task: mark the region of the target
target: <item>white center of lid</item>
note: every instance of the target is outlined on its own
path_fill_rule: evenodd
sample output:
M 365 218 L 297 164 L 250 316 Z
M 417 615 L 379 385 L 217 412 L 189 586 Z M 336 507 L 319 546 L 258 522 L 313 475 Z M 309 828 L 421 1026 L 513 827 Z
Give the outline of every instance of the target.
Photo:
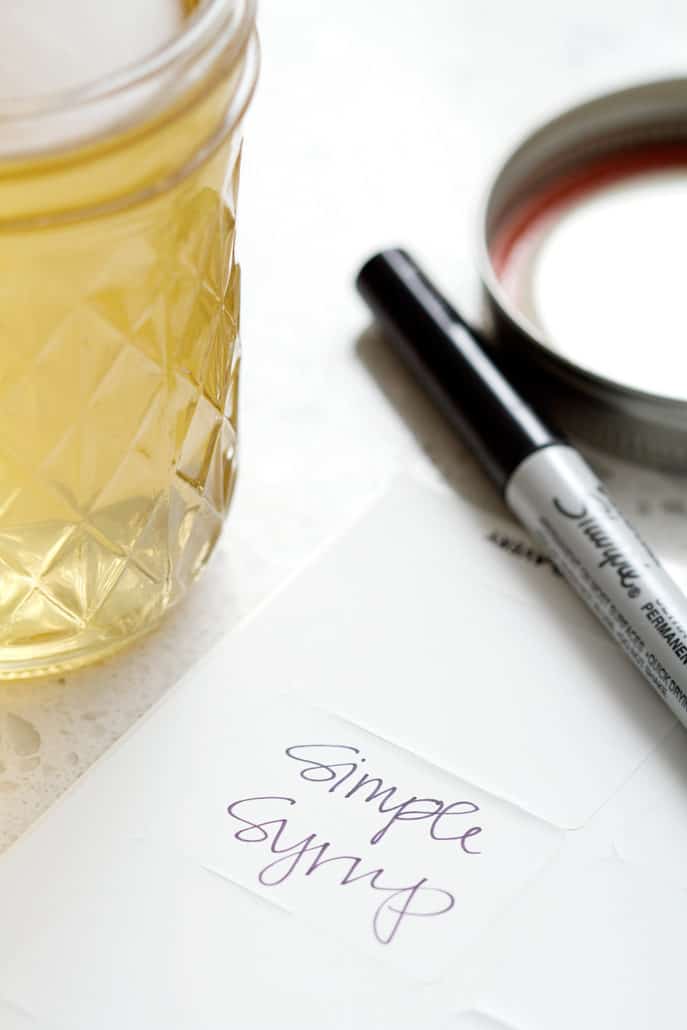
M 593 372 L 635 388 L 674 397 L 687 397 L 687 312 L 685 307 L 687 236 L 687 167 L 627 177 L 586 195 L 551 220 L 530 258 L 528 313 L 544 330 L 552 348 L 563 356 Z
M 87 84 L 148 55 L 170 40 L 182 27 L 184 20 L 184 0 L 0 0 L 0 98 L 15 98 L 49 93 Z

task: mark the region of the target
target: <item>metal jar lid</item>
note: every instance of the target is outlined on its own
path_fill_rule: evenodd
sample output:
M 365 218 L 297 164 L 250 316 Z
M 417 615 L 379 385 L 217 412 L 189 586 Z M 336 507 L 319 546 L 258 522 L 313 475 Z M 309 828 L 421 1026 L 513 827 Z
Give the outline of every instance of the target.
M 481 213 L 479 246 L 481 273 L 493 325 L 493 337 L 501 360 L 537 404 L 561 429 L 632 460 L 671 470 L 687 471 L 687 382 L 683 397 L 646 392 L 594 373 L 556 352 L 543 330 L 519 311 L 499 279 L 492 258 L 495 236 L 510 214 L 561 178 L 592 162 L 645 147 L 687 142 L 687 79 L 675 79 L 646 84 L 608 94 L 574 108 L 542 126 L 519 145 L 502 164 L 487 191 Z

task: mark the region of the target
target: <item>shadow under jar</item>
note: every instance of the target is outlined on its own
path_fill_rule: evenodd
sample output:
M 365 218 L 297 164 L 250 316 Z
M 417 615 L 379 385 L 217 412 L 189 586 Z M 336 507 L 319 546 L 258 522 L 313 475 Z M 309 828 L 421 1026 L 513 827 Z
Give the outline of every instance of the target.
M 254 0 L 210 0 L 187 4 L 179 33 L 149 57 L 88 86 L 0 104 L 0 679 L 43 674 L 97 660 L 146 632 L 181 598 L 206 561 L 218 537 L 234 486 L 239 358 L 239 271 L 234 252 L 241 119 L 254 89 L 258 66 Z

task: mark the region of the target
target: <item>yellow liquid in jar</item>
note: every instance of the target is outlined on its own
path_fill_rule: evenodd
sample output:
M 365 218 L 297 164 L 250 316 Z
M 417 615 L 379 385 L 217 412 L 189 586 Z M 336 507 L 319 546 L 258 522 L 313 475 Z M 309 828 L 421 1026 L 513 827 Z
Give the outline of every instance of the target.
M 152 627 L 183 593 L 205 563 L 220 531 L 234 484 L 238 373 L 239 271 L 234 258 L 234 232 L 240 148 L 231 137 L 190 173 L 146 195 L 145 186 L 156 182 L 201 130 L 212 108 L 201 111 L 177 117 L 157 133 L 92 155 L 82 171 L 66 158 L 48 170 L 28 163 L 4 175 L 0 158 L 0 677 L 38 674 L 80 664 L 113 651 Z M 74 194 L 105 206 L 95 212 L 70 214 Z M 137 189 L 137 203 L 128 205 L 122 183 Z M 35 218 L 35 196 L 39 196 L 48 214 Z M 111 210 L 106 203 L 110 195 L 119 199 Z M 171 26 L 162 19 L 166 38 Z

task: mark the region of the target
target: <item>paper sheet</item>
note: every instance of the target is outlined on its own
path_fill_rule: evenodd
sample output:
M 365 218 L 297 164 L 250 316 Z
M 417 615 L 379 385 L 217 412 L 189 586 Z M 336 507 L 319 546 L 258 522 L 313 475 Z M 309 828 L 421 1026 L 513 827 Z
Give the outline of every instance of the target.
M 656 875 L 656 870 L 636 869 L 615 858 L 594 861 L 564 860 L 546 872 L 523 906 L 517 906 L 501 934 L 476 1000 L 490 1016 L 519 1028 L 556 1026 L 556 1030 L 577 1030 L 581 1027 L 660 1028 L 664 1030 L 678 1030 L 686 1025 L 680 991 L 684 966 L 681 928 L 687 919 L 687 897 L 676 881 Z
M 386 1026 L 487 1030 L 579 1026 L 582 1000 L 559 1021 L 555 1013 L 581 948 L 587 948 L 593 989 L 604 994 L 601 954 L 613 947 L 609 993 L 617 993 L 627 943 L 630 1000 L 642 965 L 653 970 L 651 950 L 636 934 L 670 935 L 684 916 L 669 909 L 670 885 L 650 883 L 671 823 L 682 812 L 683 775 L 659 757 L 674 746 L 671 716 L 548 565 L 507 538 L 510 531 L 452 496 L 404 479 L 344 537 L 244 627 L 229 637 L 0 862 L 0 1003 L 42 1029 L 300 1027 L 305 1022 L 334 1028 Z M 602 999 L 598 1024 L 641 1027 L 642 1006 Z M 633 785 L 644 801 L 643 830 L 627 795 Z M 665 809 L 656 823 L 651 800 L 658 795 Z M 660 979 L 670 998 L 670 963 Z M 658 854 L 646 845 L 657 825 Z

